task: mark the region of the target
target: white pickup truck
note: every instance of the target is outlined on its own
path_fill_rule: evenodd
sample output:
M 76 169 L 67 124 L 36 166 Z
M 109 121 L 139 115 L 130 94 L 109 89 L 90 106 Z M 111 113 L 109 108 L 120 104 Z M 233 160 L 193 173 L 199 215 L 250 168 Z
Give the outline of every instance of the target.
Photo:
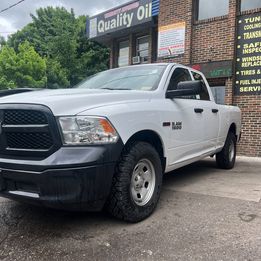
M 98 211 L 105 208 L 114 216 L 130 222 L 137 222 L 146 218 L 154 211 L 160 196 L 163 174 L 207 157 L 216 155 L 217 166 L 226 169 L 234 168 L 236 154 L 236 143 L 240 140 L 241 126 L 241 113 L 238 107 L 219 105 L 215 103 L 209 86 L 203 74 L 190 68 L 176 64 L 148 64 L 110 70 L 99 73 L 87 79 L 71 89 L 29 91 L 22 93 L 9 95 L 0 99 L 0 195 L 12 199 L 61 209 Z

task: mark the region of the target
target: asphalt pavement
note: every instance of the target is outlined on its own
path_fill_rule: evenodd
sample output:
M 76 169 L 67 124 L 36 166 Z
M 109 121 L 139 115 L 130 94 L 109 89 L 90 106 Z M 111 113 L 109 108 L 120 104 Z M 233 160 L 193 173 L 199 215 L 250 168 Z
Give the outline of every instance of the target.
M 202 161 L 165 175 L 163 189 L 159 205 L 154 214 L 146 220 L 137 224 L 128 224 L 110 217 L 105 213 L 74 213 L 52 210 L 23 204 L 0 198 L 0 260 L 75 260 L 183 260 L 187 261 L 192 260 L 244 260 L 249 261 L 261 259 L 261 159 L 252 159 L 239 157 L 235 169 L 227 171 L 217 169 L 213 159 Z

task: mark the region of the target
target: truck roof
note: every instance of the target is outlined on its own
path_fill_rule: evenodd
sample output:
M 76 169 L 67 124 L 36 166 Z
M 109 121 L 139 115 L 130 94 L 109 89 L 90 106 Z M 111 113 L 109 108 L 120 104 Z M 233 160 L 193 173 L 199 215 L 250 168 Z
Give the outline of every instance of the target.
M 126 66 L 126 68 L 133 67 L 133 66 L 137 66 L 144 67 L 153 65 L 156 66 L 166 66 L 166 67 L 170 65 L 175 66 L 173 65 L 180 66 L 186 68 L 190 70 L 192 70 L 201 74 L 203 73 L 191 67 L 177 63 L 171 63 L 163 62 L 161 63 L 150 63 L 144 64 L 130 65 Z M 115 69 L 119 69 L 119 67 L 117 68 L 113 68 Z M 122 66 L 121 68 L 123 68 Z

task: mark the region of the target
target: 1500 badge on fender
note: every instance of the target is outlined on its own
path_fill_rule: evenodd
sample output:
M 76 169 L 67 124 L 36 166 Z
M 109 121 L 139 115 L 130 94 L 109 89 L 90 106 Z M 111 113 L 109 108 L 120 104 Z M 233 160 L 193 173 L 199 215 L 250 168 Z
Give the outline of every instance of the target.
M 175 130 L 181 130 L 182 128 L 182 122 L 173 122 L 172 125 L 172 129 Z

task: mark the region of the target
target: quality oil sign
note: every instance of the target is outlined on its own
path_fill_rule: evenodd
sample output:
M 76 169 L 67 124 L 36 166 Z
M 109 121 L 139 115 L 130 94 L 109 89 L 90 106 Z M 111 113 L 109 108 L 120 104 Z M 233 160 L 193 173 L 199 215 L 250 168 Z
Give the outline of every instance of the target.
M 139 0 L 141 1 L 132 2 L 128 4 L 106 12 L 96 16 L 90 18 L 87 25 L 87 30 L 90 38 L 94 38 L 120 30 L 132 27 L 133 26 L 152 21 L 152 0 Z

